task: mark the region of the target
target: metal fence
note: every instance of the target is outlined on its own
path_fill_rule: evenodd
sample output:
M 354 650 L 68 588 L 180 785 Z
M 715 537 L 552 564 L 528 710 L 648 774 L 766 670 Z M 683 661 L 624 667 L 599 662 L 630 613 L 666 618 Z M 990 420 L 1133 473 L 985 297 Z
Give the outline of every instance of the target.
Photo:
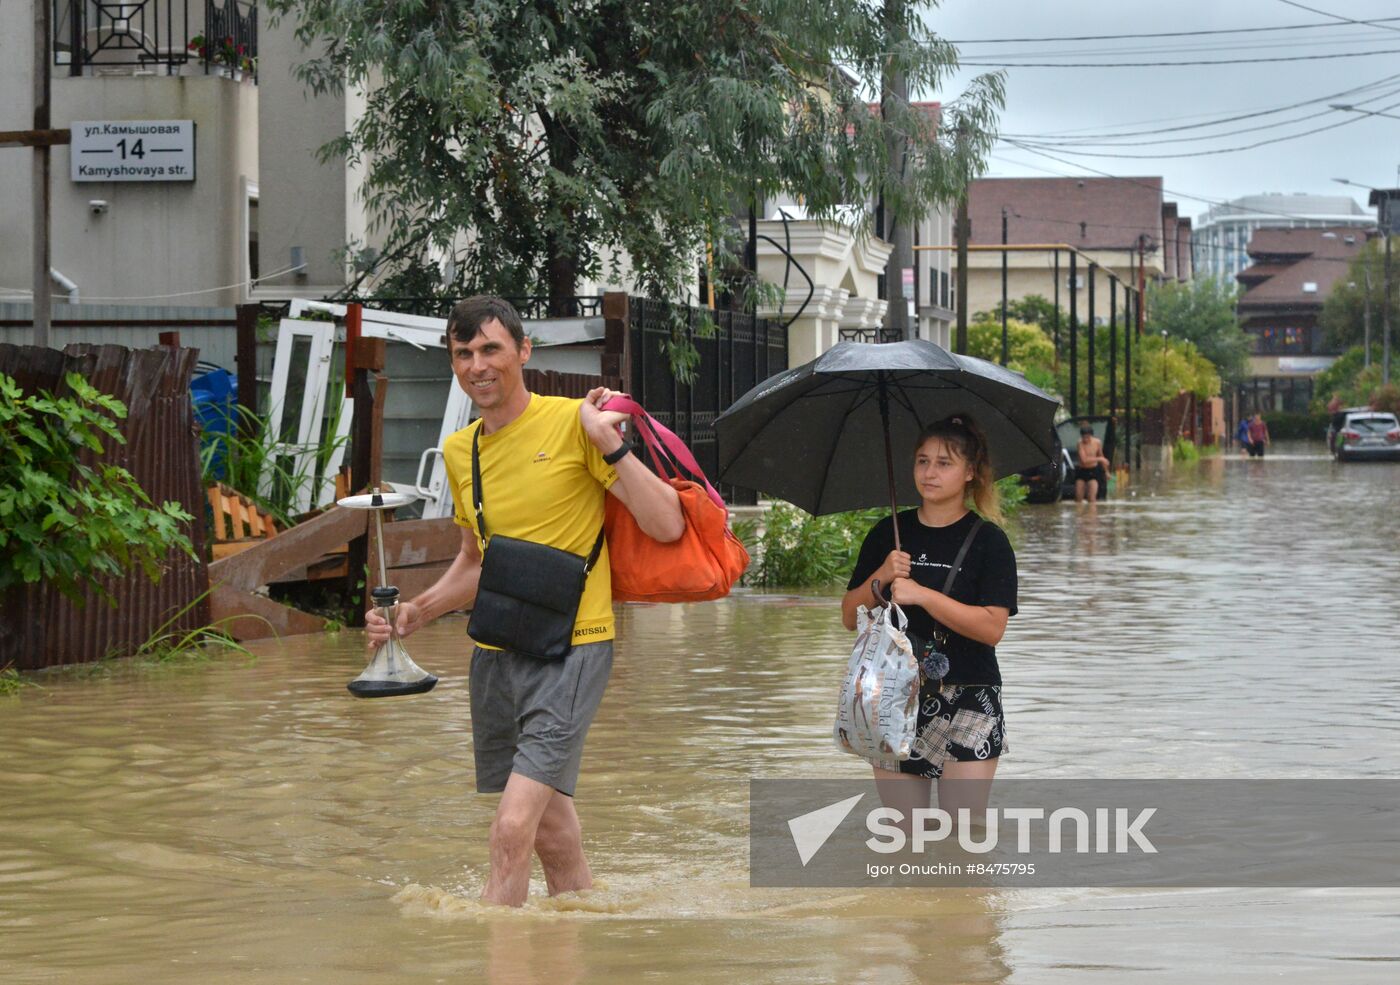
M 853 329 L 843 328 L 838 330 L 838 341 L 850 341 L 866 343 L 891 343 L 905 340 L 901 329 L 879 327 L 867 329 Z
M 684 440 L 709 478 L 717 477 L 719 460 L 713 420 L 753 386 L 788 366 L 787 331 L 780 323 L 739 312 L 688 307 L 650 299 L 629 299 L 629 391 L 654 417 Z M 685 385 L 674 374 L 665 348 L 676 330 L 694 345 L 700 357 L 694 380 Z M 724 487 L 720 491 L 733 504 L 755 504 L 758 491 Z
M 71 345 L 64 350 L 0 344 L 0 371 L 14 378 L 26 392 L 43 389 L 62 396 L 67 372 L 78 372 L 99 390 L 117 397 L 129 408 L 121 427 L 126 444 L 108 442 L 100 462 L 125 467 L 154 503 L 174 501 L 196 518 L 183 528 L 202 560 L 205 523 L 198 448 L 189 384 L 197 360 L 194 350 L 167 347 L 135 351 L 118 346 Z M 139 569 L 120 579 L 102 579 L 118 604 L 109 606 L 90 588 L 84 604 L 77 605 L 43 582 L 13 592 L 0 602 L 0 664 L 29 669 L 91 661 L 132 652 L 175 615 L 169 630 L 189 630 L 208 623 L 208 578 L 206 564 L 172 548 L 163 561 L 164 577 L 153 585 Z

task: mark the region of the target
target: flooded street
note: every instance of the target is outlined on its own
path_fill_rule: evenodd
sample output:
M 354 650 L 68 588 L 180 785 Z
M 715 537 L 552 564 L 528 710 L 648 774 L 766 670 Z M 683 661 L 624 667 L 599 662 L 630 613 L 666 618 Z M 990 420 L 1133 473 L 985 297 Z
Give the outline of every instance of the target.
M 443 681 L 427 696 L 357 702 L 344 689 L 366 660 L 356 631 L 257 645 L 257 659 L 55 676 L 0 702 L 0 983 L 134 983 L 691 982 L 1395 982 L 1400 970 L 1400 893 L 1375 890 L 761 890 L 748 888 L 747 781 L 754 776 L 866 776 L 862 763 L 835 751 L 829 737 L 835 697 L 850 646 L 833 594 L 752 594 L 695 606 L 623 607 L 613 679 L 590 737 L 578 794 L 586 844 L 600 888 L 579 898 L 546 901 L 537 865 L 531 903 L 521 911 L 487 910 L 474 902 L 487 874 L 486 832 L 496 799 L 473 793 L 464 617 L 446 619 L 408 641 L 413 658 Z M 1091 509 L 1068 504 L 1023 509 L 1016 538 L 1021 579 L 1020 609 L 999 649 L 1011 747 L 999 777 L 1393 777 L 1400 773 L 1400 645 L 1400 465 L 1333 465 L 1317 445 L 1280 446 L 1265 462 L 1222 457 L 1135 480 L 1129 495 Z

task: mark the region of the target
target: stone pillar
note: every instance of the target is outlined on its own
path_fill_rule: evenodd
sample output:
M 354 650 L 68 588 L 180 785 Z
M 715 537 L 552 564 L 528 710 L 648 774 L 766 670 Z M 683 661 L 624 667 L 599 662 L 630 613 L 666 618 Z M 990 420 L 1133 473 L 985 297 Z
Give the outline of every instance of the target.
M 801 365 L 812 360 L 836 343 L 838 322 L 847 298 L 847 290 L 818 285 L 801 315 L 788 329 L 788 352 L 789 368 Z M 800 287 L 789 287 L 781 312 L 774 308 L 759 308 L 759 316 L 784 322 L 791 318 L 807 297 L 808 290 L 805 283 Z

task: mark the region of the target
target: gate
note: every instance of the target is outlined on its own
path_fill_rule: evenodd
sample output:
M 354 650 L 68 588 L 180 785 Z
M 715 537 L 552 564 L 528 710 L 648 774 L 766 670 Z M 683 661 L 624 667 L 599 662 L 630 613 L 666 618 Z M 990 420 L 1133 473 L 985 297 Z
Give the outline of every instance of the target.
M 719 465 L 714 419 L 756 384 L 788 367 L 787 329 L 779 323 L 740 312 L 691 307 L 635 297 L 628 299 L 628 329 L 629 391 L 658 421 L 672 430 L 689 446 L 706 475 L 714 481 Z M 673 375 L 664 346 L 677 322 L 684 324 L 684 333 L 700 354 L 695 376 L 687 386 Z M 721 485 L 720 492 L 732 504 L 755 505 L 759 491 Z M 716 327 L 709 335 L 700 330 L 708 318 Z

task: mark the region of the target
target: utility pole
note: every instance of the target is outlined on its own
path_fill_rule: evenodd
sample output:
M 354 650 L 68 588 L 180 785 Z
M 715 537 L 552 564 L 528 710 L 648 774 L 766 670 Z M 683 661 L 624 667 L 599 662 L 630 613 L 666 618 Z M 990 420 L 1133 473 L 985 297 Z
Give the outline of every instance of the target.
M 1146 238 L 1144 234 L 1140 234 L 1138 240 L 1138 253 L 1137 276 L 1138 289 L 1135 300 L 1135 308 L 1136 344 L 1140 345 L 1144 327 L 1145 301 L 1145 244 Z M 1140 419 L 1134 421 L 1134 431 L 1138 439 L 1136 469 L 1141 470 L 1141 432 Z
M 1061 276 L 1060 251 L 1057 247 L 1054 251 L 1054 283 L 1053 288 L 1054 314 L 1053 333 L 1054 355 L 1053 363 L 1055 371 L 1059 371 L 1061 315 L 1060 304 L 1060 284 Z
M 1125 302 L 1124 323 L 1124 376 L 1125 380 L 1124 421 L 1124 463 L 1129 469 L 1133 468 L 1132 450 L 1133 446 L 1132 357 L 1133 334 L 1132 305 L 1136 303 L 1129 292 L 1129 287 L 1124 285 Z
M 1369 368 L 1371 364 L 1371 284 L 1369 265 L 1363 257 L 1364 296 L 1363 319 L 1364 345 L 1364 367 Z
M 970 220 L 968 210 L 968 193 L 966 185 L 959 200 L 955 224 L 955 234 L 957 251 L 956 292 L 956 320 L 955 353 L 966 354 L 968 350 L 968 248 L 970 236 Z
M 1008 251 L 1006 247 L 1008 243 L 1008 210 L 1004 205 L 1001 210 L 1001 280 L 1001 366 L 1007 366 L 1009 361 L 1008 306 L 1009 302 L 1008 293 Z
M 1070 317 L 1069 321 L 1070 341 L 1069 355 L 1070 359 L 1070 415 L 1077 418 L 1079 412 L 1078 401 L 1078 349 L 1077 262 L 1078 256 L 1077 251 L 1071 251 L 1070 256 L 1069 284 L 1070 300 Z
M 913 216 L 896 217 L 887 208 L 882 208 L 885 238 L 894 247 L 887 261 L 885 272 L 886 293 L 888 302 L 884 325 L 901 339 L 911 338 L 909 310 L 916 299 L 904 292 L 913 288 L 914 253 L 913 248 Z M 881 111 L 888 128 L 891 107 L 897 104 L 903 107 L 908 105 L 908 81 L 893 55 L 887 55 L 882 81 Z M 886 140 L 887 166 L 886 188 L 896 188 L 904 183 L 908 160 L 908 140 L 889 127 Z M 904 27 L 907 0 L 884 0 L 886 50 L 891 51 L 907 39 Z
M 50 192 L 50 172 L 51 150 L 49 143 L 36 142 L 33 149 L 32 184 L 32 241 L 33 345 L 43 347 L 50 346 L 51 300 L 50 278 L 51 256 L 49 236 L 51 203 Z M 52 4 L 47 0 L 34 0 L 33 130 L 41 133 L 51 130 L 51 82 Z
M 1391 315 L 1390 311 L 1392 295 L 1391 254 L 1391 219 L 1390 206 L 1393 202 L 1387 201 L 1386 218 L 1383 234 L 1385 241 L 1384 274 L 1382 316 L 1383 350 L 1382 355 L 1382 386 L 1388 386 L 1390 382 L 1391 354 Z
M 1115 419 L 1118 413 L 1117 394 L 1118 345 L 1117 340 L 1118 318 L 1118 282 L 1117 277 L 1110 268 L 1110 332 L 1109 336 L 1110 348 L 1109 397 L 1108 414 Z
M 1088 268 L 1088 376 L 1087 380 L 1088 398 L 1088 413 L 1093 416 L 1096 412 L 1096 372 L 1097 368 L 1095 352 L 1097 323 L 1096 318 L 1096 302 L 1095 297 L 1097 264 L 1090 262 Z

